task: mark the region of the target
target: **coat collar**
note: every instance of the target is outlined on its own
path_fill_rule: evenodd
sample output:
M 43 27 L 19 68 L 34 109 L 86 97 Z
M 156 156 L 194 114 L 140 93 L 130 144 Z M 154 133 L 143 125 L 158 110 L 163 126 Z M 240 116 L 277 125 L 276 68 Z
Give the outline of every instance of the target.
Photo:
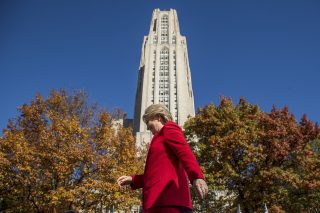
M 155 134 L 158 135 L 162 135 L 165 127 L 171 124 L 176 124 L 174 122 L 170 121 L 169 121 L 165 123 L 158 133 Z

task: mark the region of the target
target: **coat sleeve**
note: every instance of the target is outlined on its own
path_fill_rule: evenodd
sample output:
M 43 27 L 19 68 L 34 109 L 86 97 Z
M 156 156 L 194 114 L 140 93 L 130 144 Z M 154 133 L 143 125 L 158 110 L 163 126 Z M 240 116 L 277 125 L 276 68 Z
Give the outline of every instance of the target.
M 143 188 L 144 184 L 143 177 L 143 175 L 133 175 L 132 178 L 132 183 L 130 184 L 131 188 L 131 189 L 135 190 L 136 189 Z
M 163 135 L 164 133 L 165 143 L 175 154 L 181 162 L 186 172 L 191 183 L 196 179 L 204 179 L 204 176 L 196 159 L 189 145 L 188 145 L 181 129 L 178 125 L 172 122 L 168 123 L 170 124 L 165 125 Z

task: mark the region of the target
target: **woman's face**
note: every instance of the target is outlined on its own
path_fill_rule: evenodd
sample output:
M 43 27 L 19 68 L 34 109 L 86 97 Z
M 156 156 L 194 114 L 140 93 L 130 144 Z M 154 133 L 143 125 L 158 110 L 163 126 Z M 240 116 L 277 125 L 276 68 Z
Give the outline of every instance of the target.
M 153 118 L 149 120 L 148 120 L 146 124 L 147 124 L 147 129 L 151 131 L 153 135 L 157 133 L 159 131 L 160 131 L 163 126 L 163 125 L 160 120 L 161 119 Z

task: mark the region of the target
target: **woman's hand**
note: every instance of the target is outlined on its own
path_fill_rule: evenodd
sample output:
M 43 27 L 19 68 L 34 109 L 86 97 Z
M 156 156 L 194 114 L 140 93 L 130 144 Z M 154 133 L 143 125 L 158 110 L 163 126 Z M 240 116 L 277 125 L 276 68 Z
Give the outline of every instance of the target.
M 206 183 L 203 179 L 197 179 L 193 181 L 193 185 L 196 189 L 198 195 L 201 199 L 205 198 L 206 194 L 207 196 L 208 191 L 208 187 Z
M 132 183 L 132 177 L 130 176 L 122 176 L 118 178 L 117 181 L 117 182 L 120 187 L 124 186 L 129 185 Z

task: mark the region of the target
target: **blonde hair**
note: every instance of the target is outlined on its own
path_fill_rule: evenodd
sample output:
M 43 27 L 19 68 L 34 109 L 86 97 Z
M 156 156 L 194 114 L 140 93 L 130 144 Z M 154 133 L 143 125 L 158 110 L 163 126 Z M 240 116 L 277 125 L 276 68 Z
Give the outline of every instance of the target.
M 143 120 L 146 124 L 148 121 L 148 120 L 156 118 L 158 116 L 162 119 L 164 123 L 168 122 L 173 120 L 172 116 L 168 108 L 165 106 L 161 104 L 153 104 L 151 105 L 145 109 L 145 112 L 143 116 Z

